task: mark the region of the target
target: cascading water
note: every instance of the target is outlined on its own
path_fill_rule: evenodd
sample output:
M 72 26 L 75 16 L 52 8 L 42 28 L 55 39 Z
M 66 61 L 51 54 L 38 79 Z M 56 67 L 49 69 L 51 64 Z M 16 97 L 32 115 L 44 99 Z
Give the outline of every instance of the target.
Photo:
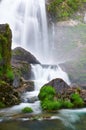
M 54 60 L 53 55 L 51 57 L 52 52 L 52 48 L 54 48 L 54 39 L 52 38 L 52 42 L 48 42 L 51 41 L 51 40 L 49 40 L 47 23 L 45 7 L 45 0 L 2 0 L 0 3 L 0 23 L 9 23 L 10 26 L 12 30 L 13 36 L 13 40 L 12 38 L 13 44 L 13 48 L 17 46 L 19 46 L 23 47 L 34 54 L 40 61 L 42 63 L 47 64 L 54 63 L 50 62 Z M 32 80 L 34 81 L 35 85 L 35 91 L 29 92 L 24 93 L 22 96 L 24 100 L 24 103 L 19 104 L 21 105 L 13 106 L 12 108 L 4 109 L 0 110 L 0 116 L 2 113 L 2 117 L 0 117 L 0 122 L 4 120 L 8 120 L 11 115 L 21 112 L 21 109 L 28 106 L 33 108 L 34 113 L 39 113 L 41 112 L 40 103 L 37 98 L 37 96 L 41 87 L 42 86 L 46 83 L 55 78 L 61 78 L 69 84 L 70 84 L 70 82 L 66 73 L 62 71 L 62 69 L 57 65 L 31 65 L 33 74 Z M 80 123 L 81 121 L 79 117 L 81 114 L 85 115 L 86 113 L 86 108 L 78 110 L 61 110 L 54 116 L 50 119 L 58 119 L 58 121 L 55 120 L 54 125 L 50 122 L 45 123 L 40 126 L 39 124 L 43 122 L 44 123 L 43 121 L 38 124 L 37 126 L 37 130 L 42 128 L 45 124 L 46 128 L 44 129 L 48 129 L 48 127 L 51 129 L 57 130 L 57 128 L 63 130 L 71 129 L 72 130 L 81 130 L 86 128 L 84 116 L 83 120 L 84 124 L 84 128 L 83 128 L 83 125 L 82 128 Z M 24 130 L 28 129 L 31 125 L 30 129 L 36 130 L 36 128 L 32 127 L 37 125 L 35 123 L 35 125 L 31 122 L 30 121 L 26 124 L 30 123 L 29 126 L 25 124 L 25 129 L 23 128 Z M 80 126 L 75 129 L 74 125 L 75 125 L 78 120 L 80 125 Z M 33 100 L 34 96 L 35 98 L 35 99 L 32 104 L 31 102 L 27 103 L 28 100 Z M 53 31 L 51 35 L 50 33 L 50 37 L 54 35 L 54 26 L 52 26 Z M 20 127 L 20 123 L 17 123 L 16 125 L 18 128 L 23 129 Z M 0 129 L 4 129 L 3 128 L 0 123 L 0 128 Z M 6 125 L 7 129 L 9 129 L 9 125 Z M 11 128 L 16 128 L 12 127 L 13 124 L 15 125 L 13 122 L 11 126 Z M 28 118 L 24 118 L 24 120 L 29 120 Z M 61 121 L 59 126 L 59 120 Z M 53 59 L 50 58 L 52 57 Z
M 45 0 L 14 0 L 16 1 L 10 0 L 3 0 L 1 4 L 0 5 L 0 23 L 9 23 L 12 29 L 13 37 L 13 47 L 17 46 L 21 46 L 33 53 L 34 55 L 38 57 L 39 60 L 44 61 L 46 60 L 47 62 L 47 58 L 49 55 L 48 34 L 47 21 L 46 17 L 45 4 Z M 5 10 L 3 9 L 5 8 Z M 3 7 L 4 5 L 4 8 Z
M 0 23 L 9 23 L 10 26 L 12 30 L 13 36 L 12 43 L 13 41 L 13 48 L 16 46 L 20 46 L 26 49 L 35 55 L 40 61 L 42 63 L 50 64 L 53 58 L 53 54 L 51 60 L 52 49 L 53 45 L 52 45 L 49 39 L 47 21 L 46 17 L 45 4 L 45 0 L 6 0 L 2 0 L 0 6 Z M 34 77 L 34 79 L 32 78 L 34 81 L 35 85 L 35 91 L 31 92 L 28 92 L 23 95 L 24 97 L 25 103 L 28 99 L 29 98 L 33 98 L 33 97 L 38 95 L 40 88 L 41 87 L 46 83 L 51 80 L 58 77 L 64 79 L 68 84 L 70 83 L 68 77 L 66 73 L 62 71 L 62 69 L 57 65 L 58 66 L 54 66 L 48 65 L 49 66 L 36 65 L 32 65 L 32 69 Z M 29 104 L 24 103 L 12 108 L 12 111 L 16 109 L 22 109 L 22 107 L 28 106 L 28 105 L 32 107 L 35 113 L 40 111 L 39 101 L 35 101 L 33 104 L 29 103 Z M 54 34 L 54 29 L 53 31 L 53 36 Z M 53 42 L 52 43 L 55 41 L 53 39 Z M 51 34 L 50 36 L 52 36 Z M 52 39 L 54 38 L 50 38 Z

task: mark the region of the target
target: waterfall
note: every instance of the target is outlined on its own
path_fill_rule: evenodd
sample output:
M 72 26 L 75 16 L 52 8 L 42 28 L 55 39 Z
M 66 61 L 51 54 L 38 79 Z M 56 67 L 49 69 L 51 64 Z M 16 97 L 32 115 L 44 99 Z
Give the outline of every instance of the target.
M 51 30 L 52 34 L 48 33 L 48 28 L 46 14 L 45 4 L 45 0 L 2 0 L 0 4 L 0 23 L 8 23 L 10 26 L 12 30 L 13 37 L 12 38 L 13 48 L 17 46 L 20 46 L 26 49 L 32 53 L 38 58 L 41 63 L 48 64 L 52 63 L 51 60 L 52 62 L 54 58 L 52 54 L 52 46 L 53 48 L 55 47 L 51 44 L 54 44 L 54 40 L 51 36 L 54 36 L 55 32 L 54 31 L 54 26 L 52 26 L 53 31 L 52 32 Z M 59 66 L 59 65 L 54 66 L 50 65 L 46 66 L 38 65 L 32 65 L 32 70 L 34 77 L 32 77 L 33 82 L 34 80 L 35 87 L 35 91 L 31 92 L 27 92 L 23 95 L 21 96 L 24 96 L 25 102 L 26 103 L 28 98 L 33 98 L 34 96 L 38 97 L 37 96 L 41 87 L 46 83 L 55 78 L 61 78 L 69 84 L 70 84 L 67 74 L 64 72 L 62 70 Z M 39 108 L 40 108 L 39 101 L 37 101 L 33 104 L 30 103 L 29 105 L 33 107 L 34 111 L 37 112 L 37 108 Z M 51 34 L 50 35 L 50 40 L 49 39 L 49 35 L 47 34 Z M 20 105 L 23 106 L 24 108 L 24 105 Z M 51 41 L 52 39 L 52 42 L 49 42 Z M 38 109 L 39 112 L 40 109 Z
M 13 48 L 17 46 L 19 46 L 23 47 L 33 53 L 39 60 L 44 62 L 46 60 L 47 62 L 47 58 L 49 55 L 48 34 L 47 21 L 46 17 L 45 4 L 45 0 L 11 0 L 3 0 L 0 5 L 0 23 L 9 23 L 12 29 L 13 37 Z

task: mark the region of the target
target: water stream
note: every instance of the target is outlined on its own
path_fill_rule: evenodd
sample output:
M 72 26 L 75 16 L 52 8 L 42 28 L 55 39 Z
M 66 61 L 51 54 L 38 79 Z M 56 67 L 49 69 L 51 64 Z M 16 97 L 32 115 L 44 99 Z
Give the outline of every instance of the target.
M 27 106 L 32 107 L 34 112 L 32 113 L 37 114 L 41 113 L 40 102 L 37 97 L 40 89 L 44 84 L 55 78 L 61 78 L 70 85 L 70 82 L 67 74 L 62 70 L 58 64 L 56 65 L 46 65 L 49 64 L 53 64 L 53 55 L 52 48 L 54 48 L 54 41 L 53 37 L 51 38 L 54 34 L 54 26 L 52 26 L 52 33 L 49 37 L 50 32 L 48 33 L 47 19 L 46 15 L 45 4 L 45 0 L 2 0 L 0 4 L 0 23 L 9 23 L 10 26 L 12 30 L 13 37 L 12 41 L 13 45 L 12 48 L 17 47 L 15 46 L 20 46 L 26 49 L 35 55 L 40 61 L 42 63 L 47 64 L 45 65 L 31 65 L 32 67 L 32 71 L 33 75 L 31 80 L 33 80 L 35 85 L 35 90 L 31 92 L 27 92 L 22 95 L 24 102 L 19 105 L 11 107 L 6 109 L 0 110 L 0 115 L 3 115 L 0 119 L 1 124 L 0 125 L 0 130 L 11 129 L 16 130 L 20 130 L 18 129 L 25 130 L 29 129 L 32 130 L 53 130 L 72 130 L 72 129 L 76 130 L 82 130 L 81 127 L 78 129 L 77 124 L 80 120 L 79 116 L 80 117 L 82 113 L 86 114 L 86 109 L 74 110 L 63 110 L 59 111 L 56 115 L 52 116 L 51 115 L 52 122 L 49 120 L 36 121 L 28 122 L 29 118 L 19 118 L 15 120 L 10 120 L 12 119 L 12 115 L 16 114 L 21 113 L 21 109 Z M 29 98 L 30 99 L 35 97 L 35 101 L 32 103 L 28 102 Z M 84 128 L 83 126 L 83 130 L 85 130 Z M 75 128 L 76 125 L 76 129 Z

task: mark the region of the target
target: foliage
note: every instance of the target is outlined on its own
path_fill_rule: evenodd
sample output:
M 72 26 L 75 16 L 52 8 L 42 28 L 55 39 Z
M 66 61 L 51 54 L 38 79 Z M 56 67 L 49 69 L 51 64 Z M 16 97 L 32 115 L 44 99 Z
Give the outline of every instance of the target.
M 25 113 L 29 113 L 33 112 L 32 108 L 28 107 L 26 107 L 22 109 L 22 112 Z
M 4 108 L 5 106 L 5 104 L 1 102 L 0 103 L 0 108 Z
M 9 80 L 10 78 L 11 82 L 14 78 L 14 75 L 12 70 L 11 69 L 7 69 L 6 75 Z
M 0 53 L 0 63 L 2 59 L 2 55 Z
M 73 14 L 74 11 L 78 10 L 79 6 L 81 6 L 84 0 L 54 0 L 50 2 L 48 6 L 48 10 L 52 17 L 55 18 L 53 17 L 58 18 L 59 18 L 63 19 L 68 17 L 72 14 Z
M 63 105 L 64 108 L 73 108 L 74 106 L 73 102 L 72 104 L 70 100 L 64 100 Z
M 56 110 L 60 109 L 61 107 L 61 103 L 57 101 L 52 101 L 46 98 L 45 100 L 41 102 L 42 109 L 45 110 L 49 111 Z
M 71 99 L 75 107 L 83 107 L 84 105 L 84 101 L 83 100 L 78 93 L 74 93 L 71 95 Z
M 44 100 L 46 98 L 50 100 L 52 100 L 54 97 L 55 93 L 55 89 L 51 86 L 46 86 L 42 87 L 38 96 L 40 100 Z
M 74 108 L 83 107 L 84 106 L 84 102 L 82 98 L 81 99 L 79 92 L 80 94 L 81 90 L 80 88 L 76 88 L 77 92 L 78 93 L 73 93 L 68 97 L 67 98 L 67 94 L 65 98 L 62 98 L 61 94 L 58 98 L 58 96 L 55 91 L 55 89 L 51 86 L 43 86 L 40 91 L 39 96 L 40 101 L 41 99 L 41 105 L 42 109 L 51 112 L 49 111 L 53 111 L 63 108 Z
M 11 37 L 12 39 L 11 31 L 8 24 L 4 24 L 6 25 L 2 25 L 2 29 L 4 30 L 0 30 L 0 76 L 4 77 L 7 73 L 7 77 L 9 78 L 13 78 L 12 75 L 11 69 L 10 72 L 9 70 L 8 72 L 9 68 L 11 68 L 11 63 L 10 65 L 11 57 Z

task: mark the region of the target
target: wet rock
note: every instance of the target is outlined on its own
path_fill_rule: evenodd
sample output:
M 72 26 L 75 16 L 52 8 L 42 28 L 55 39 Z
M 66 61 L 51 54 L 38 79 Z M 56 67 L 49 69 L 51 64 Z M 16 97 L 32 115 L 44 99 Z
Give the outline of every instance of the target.
M 33 91 L 34 89 L 34 82 L 33 81 L 25 80 L 22 78 L 21 77 L 20 86 L 17 88 L 16 89 L 17 91 L 22 94 L 23 93 L 27 91 Z
M 0 80 L 3 76 L 4 79 L 4 74 L 6 78 L 7 76 L 7 71 L 10 71 L 11 69 L 11 63 L 10 65 L 11 57 L 11 49 L 12 37 L 12 33 L 10 28 L 8 24 L 0 24 Z
M 12 64 L 13 72 L 14 72 L 15 78 L 14 79 L 15 81 L 18 80 L 18 78 L 20 78 L 22 77 L 27 80 L 31 78 L 31 65 L 26 62 L 23 62 L 21 61 L 19 62 L 18 60 L 17 62 Z M 17 79 L 16 79 L 17 78 Z
M 18 88 L 20 85 L 20 79 L 18 75 L 15 75 L 15 77 L 13 81 L 13 86 L 14 88 Z
M 12 64 L 13 64 L 20 61 L 23 62 L 27 62 L 29 64 L 39 64 L 40 63 L 31 53 L 20 47 L 15 48 L 12 52 Z
M 33 103 L 36 101 L 38 101 L 38 97 L 36 96 L 32 97 L 24 99 L 23 100 L 24 102 Z
M 69 88 L 70 88 L 69 84 L 68 86 L 66 82 L 59 78 L 55 78 L 57 79 L 54 79 L 48 83 L 43 86 L 51 86 L 55 88 L 57 94 L 58 93 L 63 93 L 61 92 L 65 91 Z

